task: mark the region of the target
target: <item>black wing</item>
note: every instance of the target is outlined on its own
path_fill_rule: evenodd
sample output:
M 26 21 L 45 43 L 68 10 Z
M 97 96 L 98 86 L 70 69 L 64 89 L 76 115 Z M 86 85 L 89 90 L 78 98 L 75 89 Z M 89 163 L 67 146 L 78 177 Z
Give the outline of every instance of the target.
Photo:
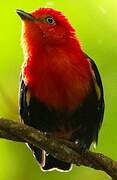
M 20 81 L 19 97 L 19 106 L 20 110 L 19 108 L 20 111 L 21 121 L 28 125 L 32 126 L 36 128 L 35 121 L 34 122 L 34 126 L 33 123 L 32 119 L 30 115 L 30 114 L 31 98 L 30 93 L 27 86 L 25 84 L 22 78 L 22 76 L 21 74 Z M 45 160 L 44 155 L 45 157 L 44 151 L 36 147 L 31 144 L 28 144 L 31 149 L 37 160 L 41 165 L 42 166 L 45 162 Z
M 94 112 L 95 112 L 95 119 L 97 124 L 97 128 L 95 134 L 95 141 L 98 142 L 98 133 L 102 124 L 104 113 L 105 104 L 104 103 L 104 94 L 102 82 L 100 75 L 100 74 L 96 65 L 94 61 L 88 56 L 87 57 L 91 65 L 91 69 L 94 82 L 94 90 L 96 94 L 96 106 L 93 106 L 96 108 Z M 93 110 L 93 107 L 92 108 Z
M 27 85 L 26 87 L 22 78 L 22 74 L 20 77 L 20 82 L 19 97 L 19 106 L 20 110 L 19 108 L 20 114 L 22 121 L 24 121 L 24 123 L 28 124 L 28 107 L 27 96 L 27 92 L 28 90 Z
M 97 145 L 98 140 L 98 136 L 99 130 L 101 126 L 103 120 L 104 110 L 104 96 L 102 83 L 100 75 L 96 65 L 93 60 L 86 55 L 87 59 L 88 58 L 91 68 L 92 75 L 93 79 L 93 86 L 92 90 L 83 103 L 76 111 L 73 115 L 72 120 L 73 123 L 74 121 L 74 127 L 78 127 L 78 130 L 73 134 L 72 139 L 73 141 L 78 140 L 78 141 L 81 146 L 81 150 L 89 149 L 92 142 L 96 142 Z
M 100 127 L 101 125 L 103 120 L 104 112 L 105 105 L 104 102 L 104 94 L 102 82 L 98 69 L 94 61 L 89 57 L 88 58 L 91 64 L 92 68 L 94 74 L 93 75 L 95 88 L 98 98 L 97 104 L 97 108 L 99 115 L 100 123 Z

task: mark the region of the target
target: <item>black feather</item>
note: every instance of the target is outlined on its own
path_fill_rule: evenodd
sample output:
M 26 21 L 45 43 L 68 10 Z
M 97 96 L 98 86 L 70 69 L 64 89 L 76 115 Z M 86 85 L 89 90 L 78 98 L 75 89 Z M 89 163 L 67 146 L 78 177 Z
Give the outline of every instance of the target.
M 99 99 L 96 91 L 95 86 L 95 84 L 92 90 L 83 103 L 73 112 L 68 112 L 67 110 L 63 112 L 59 112 L 54 109 L 50 108 L 49 108 L 44 104 L 39 101 L 36 97 L 30 97 L 30 100 L 27 104 L 27 93 L 29 90 L 27 86 L 26 87 L 23 80 L 21 76 L 20 89 L 20 94 L 19 98 L 20 112 L 21 117 L 24 122 L 25 123 L 31 126 L 44 132 L 48 132 L 54 135 L 58 132 L 59 132 L 61 128 L 64 128 L 66 132 L 71 132 L 71 135 L 69 136 L 69 140 L 74 142 L 77 141 L 81 146 L 81 151 L 86 150 L 84 149 L 89 149 L 92 142 L 94 141 L 98 142 L 98 134 L 100 127 L 102 123 L 104 111 L 104 104 L 103 89 L 101 80 L 98 69 L 97 68 L 93 60 L 92 60 L 88 57 L 86 58 L 88 58 L 90 63 L 91 63 L 92 70 L 95 75 L 95 80 L 100 90 L 101 95 Z M 29 145 L 34 153 L 35 156 L 41 165 L 43 164 L 43 168 L 44 170 L 48 170 L 54 168 L 56 168 L 64 170 L 69 170 L 71 166 L 69 163 L 66 163 L 56 159 L 50 155 L 43 157 L 44 155 L 43 150 L 41 150 L 31 145 Z

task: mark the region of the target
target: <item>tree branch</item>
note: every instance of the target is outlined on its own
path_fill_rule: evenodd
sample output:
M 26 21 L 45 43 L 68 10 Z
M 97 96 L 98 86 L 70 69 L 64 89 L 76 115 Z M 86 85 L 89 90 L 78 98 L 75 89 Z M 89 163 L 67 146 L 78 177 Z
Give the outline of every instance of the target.
M 65 140 L 57 139 L 48 134 L 44 133 L 41 132 L 33 128 L 21 123 L 1 118 L 0 121 L 0 138 L 4 138 L 10 140 L 20 142 L 26 142 L 32 144 L 37 147 L 43 149 L 48 153 L 49 153 L 54 157 L 60 160 L 70 163 L 75 164 L 78 166 L 82 165 L 93 168 L 95 169 L 104 171 L 109 175 L 115 180 L 117 180 L 117 161 L 114 161 L 110 158 L 100 153 L 96 153 L 88 151 L 82 155 L 79 150 L 79 146 L 74 143 Z

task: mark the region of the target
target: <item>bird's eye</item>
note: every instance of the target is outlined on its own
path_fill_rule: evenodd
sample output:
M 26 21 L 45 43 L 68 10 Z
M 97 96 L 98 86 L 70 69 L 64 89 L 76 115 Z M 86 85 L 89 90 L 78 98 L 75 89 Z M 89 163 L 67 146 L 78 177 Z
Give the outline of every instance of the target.
M 46 22 L 50 24 L 54 24 L 55 22 L 55 20 L 51 17 L 47 17 L 46 20 Z

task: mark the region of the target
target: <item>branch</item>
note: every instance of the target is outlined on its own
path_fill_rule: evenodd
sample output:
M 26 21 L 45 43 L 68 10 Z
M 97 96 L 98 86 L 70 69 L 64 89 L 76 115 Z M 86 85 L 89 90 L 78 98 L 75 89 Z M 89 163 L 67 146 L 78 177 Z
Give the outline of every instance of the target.
M 60 160 L 70 163 L 75 164 L 78 166 L 83 165 L 89 167 L 106 172 L 109 175 L 115 180 L 117 179 L 117 162 L 112 160 L 112 159 L 100 153 L 96 153 L 88 151 L 82 155 L 81 154 L 79 150 L 79 146 L 72 142 L 71 142 L 64 140 L 57 139 L 54 137 L 45 133 L 43 133 L 33 128 L 21 123 L 10 120 L 5 119 L 1 118 L 0 121 L 0 138 L 4 138 L 6 139 L 15 141 L 20 142 L 26 142 L 32 144 L 37 147 L 43 149 L 48 153 L 49 153 L 54 157 Z

